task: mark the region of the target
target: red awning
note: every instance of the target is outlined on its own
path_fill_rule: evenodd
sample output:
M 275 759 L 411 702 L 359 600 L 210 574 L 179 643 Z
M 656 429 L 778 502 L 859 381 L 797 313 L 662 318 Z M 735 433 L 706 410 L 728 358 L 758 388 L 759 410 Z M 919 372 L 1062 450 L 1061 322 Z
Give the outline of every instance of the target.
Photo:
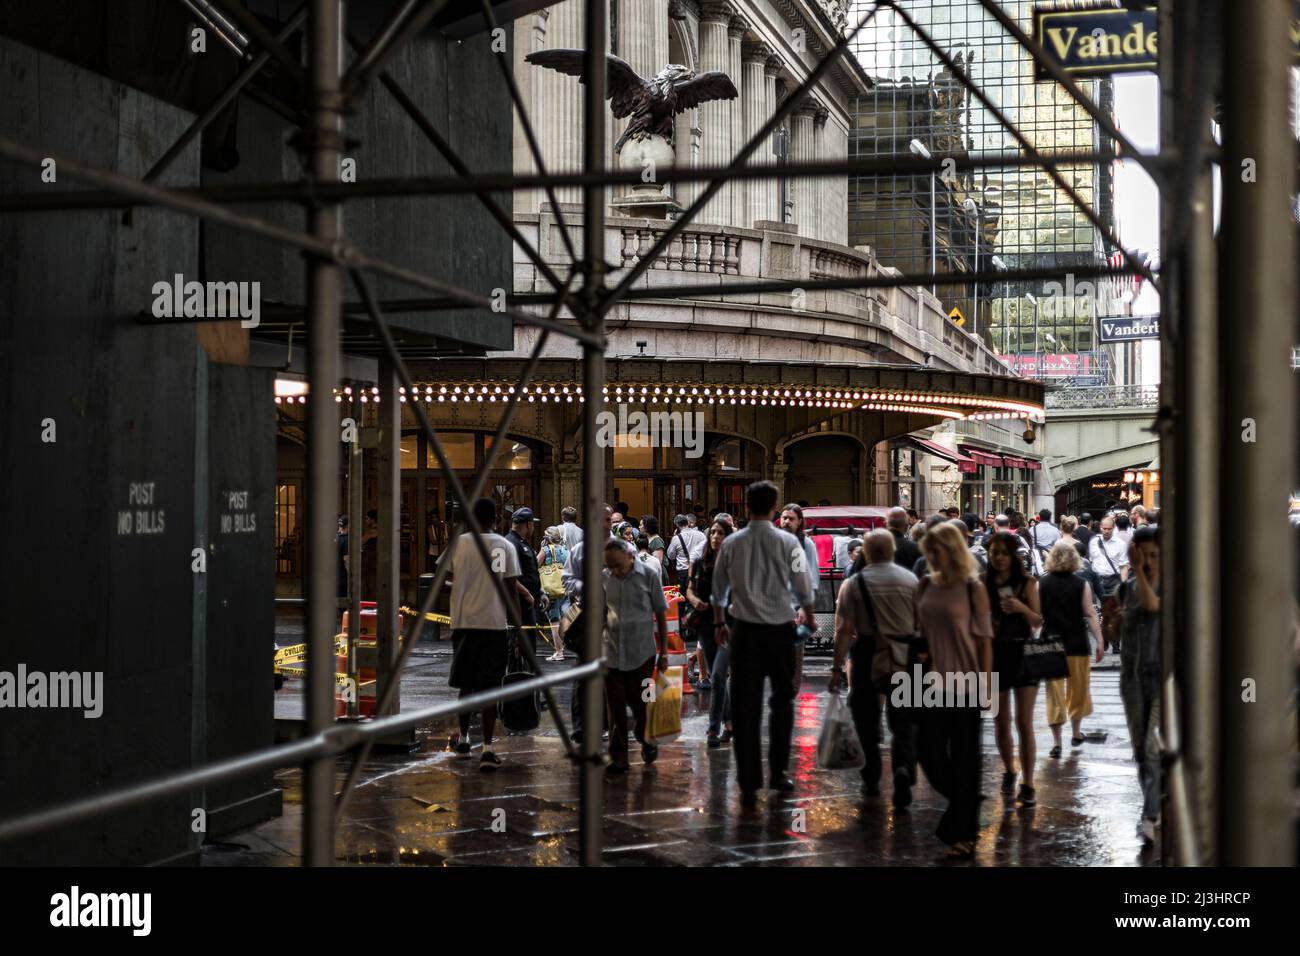
M 1028 462 L 1022 459 L 1008 456 L 1003 456 L 1003 461 L 1005 466 L 1014 468 L 1025 469 L 1029 467 Z
M 966 448 L 962 450 L 975 462 L 980 465 L 995 467 L 1002 467 L 1004 462 L 1002 457 L 971 448 Z
M 1041 462 L 1033 460 L 1026 460 L 1023 466 L 1030 470 L 1041 470 Z
M 922 451 L 931 454 L 958 465 L 960 471 L 974 471 L 977 467 L 974 460 L 958 452 L 932 441 L 908 435 L 908 440 Z

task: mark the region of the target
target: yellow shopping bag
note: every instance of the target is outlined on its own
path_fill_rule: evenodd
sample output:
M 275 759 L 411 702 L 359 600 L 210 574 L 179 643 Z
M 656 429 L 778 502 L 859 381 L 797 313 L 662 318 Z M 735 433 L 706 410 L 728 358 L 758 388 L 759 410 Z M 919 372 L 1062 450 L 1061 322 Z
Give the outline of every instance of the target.
M 656 672 L 654 699 L 647 704 L 647 739 L 651 744 L 660 745 L 672 742 L 681 734 L 682 728 L 681 718 L 682 696 L 681 684 L 682 676 L 680 667 L 670 667 L 664 672 Z

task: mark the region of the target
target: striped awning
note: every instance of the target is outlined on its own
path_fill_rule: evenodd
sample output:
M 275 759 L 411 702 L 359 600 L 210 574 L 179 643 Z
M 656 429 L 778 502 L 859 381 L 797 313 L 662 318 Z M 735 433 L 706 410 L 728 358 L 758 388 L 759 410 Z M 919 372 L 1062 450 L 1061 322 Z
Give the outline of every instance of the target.
M 958 465 L 960 472 L 975 472 L 977 465 L 973 459 L 959 452 L 932 441 L 914 436 L 908 436 L 908 441 L 924 453 L 931 454 Z
M 1000 456 L 972 448 L 962 448 L 963 453 L 969 456 L 973 461 L 979 465 L 993 467 L 1004 467 L 1004 459 Z

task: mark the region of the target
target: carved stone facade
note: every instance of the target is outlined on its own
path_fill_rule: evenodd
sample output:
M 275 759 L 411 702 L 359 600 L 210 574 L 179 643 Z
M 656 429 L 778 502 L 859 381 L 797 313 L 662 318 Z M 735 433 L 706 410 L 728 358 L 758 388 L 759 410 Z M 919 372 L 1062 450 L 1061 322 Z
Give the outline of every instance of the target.
M 750 141 L 776 109 L 775 83 L 780 80 L 794 90 L 838 38 L 828 23 L 843 23 L 841 4 L 800 0 L 782 0 L 774 4 L 740 0 L 615 0 L 611 46 L 647 79 L 669 62 L 680 62 L 696 71 L 719 70 L 729 75 L 740 94 L 738 100 L 709 102 L 679 116 L 674 129 L 676 166 L 725 166 Z M 581 0 L 567 0 L 515 21 L 515 75 L 527 102 L 548 172 L 581 170 L 581 85 L 572 77 L 528 66 L 522 58 L 533 50 L 583 46 Z M 780 209 L 778 179 L 727 182 L 697 217 L 696 221 L 746 229 L 764 220 L 795 222 L 800 235 L 841 243 L 847 241 L 847 183 L 823 179 L 787 185 L 788 195 L 808 189 L 785 210 Z M 808 106 L 823 122 L 792 141 L 788 160 L 844 158 L 847 154 L 850 96 L 867 91 L 867 79 L 847 60 L 808 93 Z M 516 116 L 515 169 L 521 172 L 536 172 L 520 119 Z M 516 213 L 539 213 L 547 199 L 541 190 L 516 192 Z M 775 133 L 753 151 L 749 165 L 776 164 Z M 671 190 L 677 202 L 686 207 L 705 184 L 675 184 Z M 577 189 L 558 190 L 558 202 L 580 202 Z M 610 124 L 610 148 L 627 121 L 613 120 Z M 794 116 L 785 125 L 787 130 L 804 127 Z

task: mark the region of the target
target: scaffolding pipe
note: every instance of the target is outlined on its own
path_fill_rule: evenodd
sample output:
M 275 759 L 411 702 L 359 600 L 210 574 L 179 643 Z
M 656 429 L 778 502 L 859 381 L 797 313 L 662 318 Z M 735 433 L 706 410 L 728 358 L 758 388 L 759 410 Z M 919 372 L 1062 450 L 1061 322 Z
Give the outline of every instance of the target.
M 335 563 L 331 544 L 335 535 L 340 451 L 338 416 L 333 401 L 313 401 L 307 412 L 308 471 L 307 476 L 307 668 L 306 711 L 309 734 L 321 734 L 334 722 L 334 638 L 337 619 Z M 342 141 L 342 114 L 340 108 L 341 0 L 310 0 L 309 49 L 311 132 L 308 159 L 312 179 L 323 182 L 338 181 Z M 329 396 L 338 382 L 342 292 L 340 271 L 331 259 L 311 258 L 306 265 L 310 319 L 307 324 L 309 392 L 316 397 Z M 322 755 L 305 764 L 303 860 L 307 866 L 330 866 L 333 862 L 333 809 L 334 759 Z M 313 240 L 329 247 L 342 238 L 341 207 L 336 203 L 321 203 L 310 212 L 309 227 Z
M 1219 340 L 1224 417 L 1221 487 L 1232 496 L 1236 526 L 1248 532 L 1219 534 L 1222 588 L 1218 834 L 1218 863 L 1229 866 L 1294 866 L 1293 780 L 1286 712 L 1294 696 L 1295 665 L 1292 641 L 1295 602 L 1291 592 L 1292 554 L 1285 509 L 1294 484 L 1296 379 L 1290 363 L 1296 299 L 1294 225 L 1290 217 L 1295 145 L 1288 114 L 1288 78 L 1294 50 L 1289 41 L 1292 0 L 1254 0 L 1224 7 L 1222 31 L 1224 54 L 1224 149 L 1219 316 Z
M 582 188 L 595 184 L 609 186 L 642 184 L 641 172 L 609 170 L 597 175 L 580 172 L 552 172 L 529 174 L 491 173 L 473 174 L 460 160 L 453 160 L 449 145 L 396 82 L 384 84 L 457 173 L 453 176 L 378 177 L 346 184 L 292 182 L 224 183 L 170 190 L 173 195 L 203 199 L 216 204 L 247 204 L 293 202 L 309 204 L 322 199 L 345 201 L 364 199 L 411 198 L 515 191 L 553 187 Z M 1056 168 L 1123 162 L 1126 158 L 1106 151 L 1047 154 L 933 155 L 928 159 L 912 156 L 853 157 L 780 166 L 780 178 L 832 178 L 862 176 L 938 174 L 947 162 L 960 171 L 1005 168 Z M 78 190 L 55 193 L 22 192 L 0 197 L 0 212 L 41 212 L 162 205 L 158 198 L 127 198 L 116 190 Z M 770 167 L 684 166 L 656 171 L 657 183 L 681 183 L 717 180 L 744 181 L 778 178 Z M 1164 168 L 1174 165 L 1182 154 L 1169 148 L 1164 153 L 1148 157 Z
M 604 502 L 605 494 L 604 449 L 597 444 L 598 416 L 604 403 L 595 400 L 604 384 L 604 307 L 601 301 L 604 286 L 605 186 L 589 185 L 583 190 L 584 326 L 596 339 L 583 343 L 583 382 L 589 400 L 583 403 L 583 556 L 581 662 L 591 662 L 600 658 L 605 616 L 605 600 L 601 575 L 604 562 Z M 583 724 L 581 755 L 580 859 L 583 866 L 600 866 L 602 858 L 602 824 L 603 782 L 599 750 L 604 709 L 602 676 L 595 672 L 580 683 Z M 603 174 L 605 159 L 605 93 L 607 85 L 606 50 L 608 35 L 608 3 L 604 0 L 586 0 L 586 45 L 584 119 L 584 172 L 590 175 Z

